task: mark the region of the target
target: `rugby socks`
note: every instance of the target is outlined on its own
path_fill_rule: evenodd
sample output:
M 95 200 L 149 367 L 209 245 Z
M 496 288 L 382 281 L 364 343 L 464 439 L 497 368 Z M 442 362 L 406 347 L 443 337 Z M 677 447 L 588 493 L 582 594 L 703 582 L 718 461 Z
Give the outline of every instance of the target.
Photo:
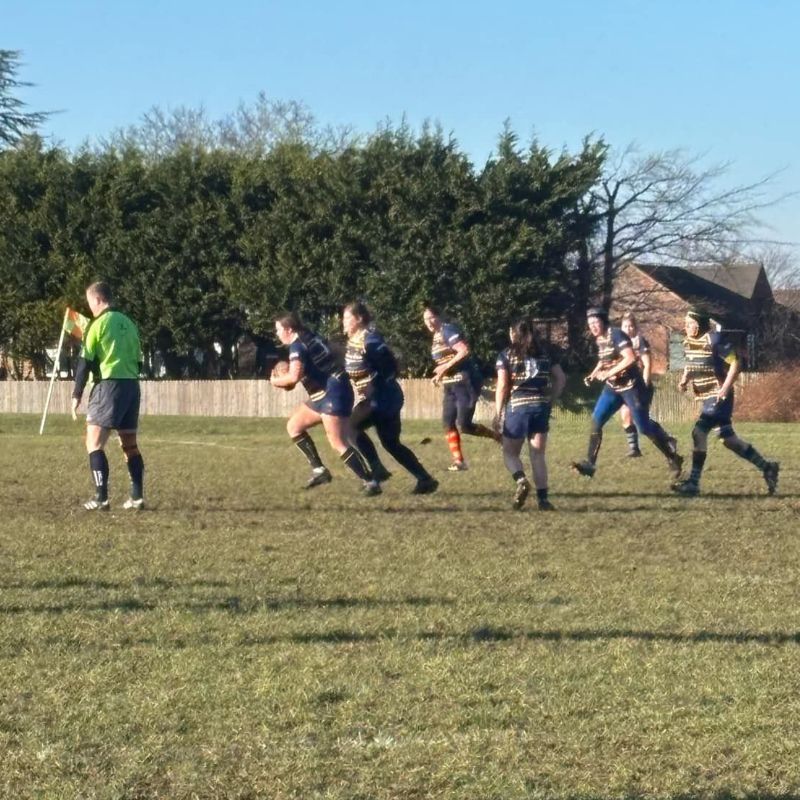
M 99 502 L 106 502 L 108 498 L 108 489 L 109 467 L 107 458 L 104 450 L 95 450 L 89 454 L 89 462 L 93 480 L 96 490 L 96 500 Z
M 356 447 L 367 462 L 372 472 L 378 475 L 383 475 L 387 474 L 386 467 L 382 464 L 374 444 L 371 439 L 364 431 L 360 431 L 357 436 L 355 441 Z
M 131 498 L 137 500 L 143 498 L 143 485 L 144 463 L 143 458 L 138 451 L 136 454 L 130 457 L 127 463 L 129 473 L 131 481 Z
M 694 450 L 692 454 L 692 467 L 688 482 L 698 486 L 706 459 L 707 455 L 707 451 Z
M 590 433 L 587 459 L 592 465 L 596 464 L 597 459 L 602 442 L 602 430 L 594 430 Z
M 313 440 L 309 434 L 305 432 L 291 438 L 293 442 L 306 458 L 312 470 L 322 469 L 324 466 Z
M 536 489 L 538 503 L 541 505 L 548 502 L 548 492 L 549 492 L 548 488 Z
M 340 456 L 343 463 L 347 467 L 359 478 L 363 481 L 368 482 L 372 479 L 367 463 L 358 451 L 352 447 L 348 447 Z
M 626 436 L 628 447 L 630 452 L 638 452 L 639 450 L 638 431 L 635 425 L 633 423 L 624 429 Z
M 455 427 L 446 432 L 446 439 L 454 462 L 463 462 L 464 460 L 463 454 L 461 448 L 461 440 L 459 432 Z
M 768 463 L 751 444 L 743 443 L 744 447 L 730 448 L 739 456 L 753 464 L 758 469 L 762 471 L 765 469 Z
M 512 473 L 512 479 L 516 482 L 518 482 L 525 479 L 525 472 L 522 470 L 518 470 Z
M 654 443 L 657 448 L 667 459 L 671 464 L 676 458 L 676 454 L 673 450 L 669 436 L 663 428 L 657 423 L 653 423 L 654 431 L 648 438 Z

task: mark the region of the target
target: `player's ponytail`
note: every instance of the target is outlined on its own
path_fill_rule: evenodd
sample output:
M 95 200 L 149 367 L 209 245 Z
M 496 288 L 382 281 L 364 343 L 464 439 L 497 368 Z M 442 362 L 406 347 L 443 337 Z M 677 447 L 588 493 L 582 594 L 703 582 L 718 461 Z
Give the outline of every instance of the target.
M 521 318 L 514 323 L 511 327 L 511 344 L 510 349 L 513 355 L 519 358 L 524 358 L 528 356 L 537 356 L 541 355 L 541 346 L 537 332 L 529 318 Z

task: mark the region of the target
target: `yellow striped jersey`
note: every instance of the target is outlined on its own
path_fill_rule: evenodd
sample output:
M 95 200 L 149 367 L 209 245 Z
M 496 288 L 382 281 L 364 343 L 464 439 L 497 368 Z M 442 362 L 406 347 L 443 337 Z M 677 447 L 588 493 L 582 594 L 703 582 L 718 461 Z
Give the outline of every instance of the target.
M 397 362 L 392 352 L 381 334 L 377 330 L 363 329 L 348 338 L 345 360 L 345 367 L 357 396 L 362 400 L 365 396 L 365 391 L 369 385 L 374 383 L 378 389 L 397 378 Z
M 697 338 L 687 336 L 684 341 L 685 369 L 696 399 L 702 400 L 716 395 L 728 372 L 731 365 L 737 361 L 737 355 L 731 342 L 725 340 L 718 331 L 710 331 Z
M 607 371 L 616 366 L 623 358 L 622 354 L 625 349 L 633 347 L 631 340 L 619 327 L 608 327 L 604 334 L 596 338 L 596 342 L 598 349 L 598 361 L 602 370 Z M 629 368 L 607 380 L 606 384 L 615 391 L 620 392 L 625 391 L 633 387 L 640 375 L 639 364 L 635 362 Z
M 454 345 L 460 342 L 466 342 L 463 333 L 457 324 L 450 323 L 443 323 L 439 331 L 434 333 L 432 342 L 431 355 L 436 367 L 448 361 L 455 355 Z M 472 367 L 471 356 L 457 364 L 452 372 L 446 373 L 442 380 L 442 384 L 453 384 L 468 381 Z

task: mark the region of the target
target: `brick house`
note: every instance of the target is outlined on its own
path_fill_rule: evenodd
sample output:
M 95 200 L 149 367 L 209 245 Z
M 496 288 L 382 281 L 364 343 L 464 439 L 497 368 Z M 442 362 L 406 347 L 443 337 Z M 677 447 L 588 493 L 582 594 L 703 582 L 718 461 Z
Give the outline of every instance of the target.
M 724 329 L 736 337 L 749 369 L 755 369 L 763 359 L 763 343 L 775 310 L 776 304 L 765 270 L 761 264 L 731 264 L 702 267 L 684 267 L 628 263 L 621 268 L 615 282 L 611 311 L 612 320 L 618 319 L 626 309 L 633 311 L 653 351 L 653 369 L 656 374 L 683 368 L 682 342 L 684 335 L 683 319 L 689 307 L 701 307 Z

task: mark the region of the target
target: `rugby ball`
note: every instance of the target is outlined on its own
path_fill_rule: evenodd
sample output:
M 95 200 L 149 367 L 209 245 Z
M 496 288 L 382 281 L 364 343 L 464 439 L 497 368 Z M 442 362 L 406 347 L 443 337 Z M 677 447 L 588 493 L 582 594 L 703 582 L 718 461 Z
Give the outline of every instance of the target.
M 289 362 L 284 360 L 278 360 L 274 365 L 272 369 L 272 373 L 273 375 L 281 377 L 285 375 L 289 372 Z

